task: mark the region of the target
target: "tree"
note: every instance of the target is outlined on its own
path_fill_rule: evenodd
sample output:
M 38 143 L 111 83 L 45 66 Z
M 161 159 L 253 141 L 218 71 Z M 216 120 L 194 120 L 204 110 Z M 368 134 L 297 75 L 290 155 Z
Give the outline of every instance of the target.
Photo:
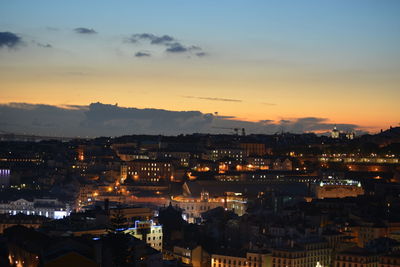
M 116 231 L 117 231 L 120 229 L 122 229 L 127 226 L 128 221 L 123 212 L 121 207 L 119 206 L 118 205 L 117 209 L 113 210 L 112 215 L 111 213 L 110 226 L 111 230 Z

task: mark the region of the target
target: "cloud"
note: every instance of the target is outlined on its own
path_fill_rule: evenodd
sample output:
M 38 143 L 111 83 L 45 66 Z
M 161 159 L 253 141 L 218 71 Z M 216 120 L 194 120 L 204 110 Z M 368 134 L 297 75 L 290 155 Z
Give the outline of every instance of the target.
M 196 56 L 201 57 L 206 56 L 206 53 L 202 51 L 201 47 L 194 45 L 186 45 L 179 42 L 176 38 L 169 35 L 157 35 L 150 33 L 137 33 L 139 34 L 134 34 L 129 37 L 127 41 L 134 44 L 138 43 L 141 41 L 146 41 L 153 45 L 161 45 L 165 47 L 165 52 L 178 54 L 181 53 L 195 53 Z
M 200 52 L 196 53 L 196 56 L 201 57 L 203 57 L 207 55 L 207 53 L 203 52 Z
M 52 48 L 52 45 L 47 43 L 46 44 L 40 43 L 36 43 L 37 45 L 38 46 L 42 48 Z
M 91 137 L 100 136 L 116 136 L 134 134 L 158 134 L 171 135 L 197 133 L 227 133 L 226 130 L 214 128 L 216 127 L 235 128 L 245 128 L 247 133 L 270 134 L 282 131 L 296 133 L 311 132 L 325 132 L 331 130 L 335 125 L 325 118 L 311 117 L 288 119 L 277 121 L 267 119 L 256 122 L 246 121 L 229 116 L 221 116 L 217 113 L 213 114 L 196 111 L 174 111 L 148 108 L 144 109 L 131 108 L 99 103 L 93 103 L 87 106 L 71 105 L 58 106 L 21 103 L 10 103 L 8 104 L 0 104 L 0 127 L 3 132 L 58 136 L 87 136 Z M 336 124 L 339 129 L 344 131 L 358 129 L 356 124 Z
M 261 104 L 269 106 L 274 106 L 277 104 L 274 103 L 264 102 L 259 103 Z
M 167 47 L 166 52 L 173 53 L 182 53 L 189 52 L 197 50 L 201 50 L 201 48 L 197 46 L 185 46 L 178 42 L 173 43 L 169 44 L 168 45 L 168 49 Z M 203 53 L 205 56 L 205 52 L 199 52 L 195 54 L 199 56 Z
M 202 100 L 215 101 L 232 102 L 242 102 L 242 100 L 234 99 L 223 98 L 207 97 L 190 96 L 183 96 L 181 97 L 187 98 L 198 99 Z
M 173 43 L 175 44 L 171 44 L 166 50 L 166 52 L 175 53 L 183 53 L 189 51 L 189 49 L 181 44 L 179 43 Z
M 53 27 L 52 27 L 49 26 L 45 28 L 49 31 L 59 31 L 59 28 Z
M 22 38 L 15 34 L 11 32 L 0 32 L 0 48 L 4 47 L 13 48 L 17 47 L 18 45 L 22 44 Z
M 77 28 L 75 28 L 74 31 L 79 34 L 97 34 L 97 32 L 93 29 L 92 29 L 81 27 Z
M 135 57 L 149 57 L 152 55 L 148 52 L 140 51 L 136 53 L 135 52 Z
M 157 37 L 157 36 L 151 40 L 151 43 L 154 44 L 166 44 L 175 40 L 173 37 L 166 35 L 162 35 L 164 36 Z
M 149 33 L 143 33 L 139 34 L 133 34 L 128 40 L 129 42 L 136 43 L 140 41 L 141 40 L 146 40 L 150 42 L 152 44 L 167 45 L 171 43 L 172 42 L 176 41 L 175 38 L 172 37 L 168 35 L 163 35 L 159 36 Z

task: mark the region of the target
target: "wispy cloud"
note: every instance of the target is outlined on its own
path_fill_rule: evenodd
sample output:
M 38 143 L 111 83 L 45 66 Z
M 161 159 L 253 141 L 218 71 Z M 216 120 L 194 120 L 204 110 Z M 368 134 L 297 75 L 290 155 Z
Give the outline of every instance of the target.
M 278 104 L 266 102 L 260 102 L 260 104 L 270 106 L 274 106 Z
M 45 48 L 52 48 L 52 45 L 48 43 L 42 43 L 34 41 L 33 41 L 38 47 Z
M 225 98 L 211 97 L 207 97 L 191 96 L 183 96 L 181 97 L 187 98 L 196 99 L 212 101 L 216 101 L 229 102 L 243 102 L 242 100 L 234 99 Z
M 136 53 L 135 52 L 135 57 L 149 57 L 152 55 L 148 52 L 144 51 L 140 51 Z
M 165 47 L 165 52 L 172 54 L 193 53 L 198 57 L 202 57 L 206 56 L 206 54 L 201 47 L 194 45 L 186 45 L 177 40 L 176 38 L 169 35 L 157 35 L 150 33 L 138 33 L 130 36 L 127 40 L 127 42 L 134 44 L 140 43 L 142 41 L 147 42 L 152 45 L 157 45 Z
M 82 27 L 78 27 L 80 28 L 75 28 L 74 31 L 79 34 L 97 34 L 97 32 L 93 29 Z

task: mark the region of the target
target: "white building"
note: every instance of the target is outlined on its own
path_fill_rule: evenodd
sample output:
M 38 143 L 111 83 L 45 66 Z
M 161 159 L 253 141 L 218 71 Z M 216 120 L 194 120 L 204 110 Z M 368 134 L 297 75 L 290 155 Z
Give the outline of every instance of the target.
M 129 234 L 139 239 L 144 241 L 153 248 L 160 251 L 162 250 L 163 235 L 162 231 L 162 227 L 161 225 L 157 225 L 153 220 L 148 220 L 150 221 L 135 221 L 135 226 L 131 228 L 124 230 L 124 232 Z
M 70 212 L 69 205 L 61 202 L 56 199 L 34 199 L 33 201 L 29 201 L 22 198 L 14 201 L 0 202 L 0 214 L 8 214 L 15 215 L 20 213 L 28 215 L 36 215 L 43 216 L 54 219 L 61 219 L 64 217 L 69 216 Z
M 223 207 L 227 209 L 232 211 L 241 217 L 246 212 L 247 204 L 247 198 L 240 193 L 226 192 L 225 196 L 215 197 L 210 198 L 209 193 L 203 191 L 200 197 L 195 197 L 177 196 L 171 198 L 171 204 L 173 207 L 180 208 L 183 212 L 182 214 L 184 219 L 190 223 L 195 223 L 201 221 L 201 214 L 211 209 L 219 207 Z

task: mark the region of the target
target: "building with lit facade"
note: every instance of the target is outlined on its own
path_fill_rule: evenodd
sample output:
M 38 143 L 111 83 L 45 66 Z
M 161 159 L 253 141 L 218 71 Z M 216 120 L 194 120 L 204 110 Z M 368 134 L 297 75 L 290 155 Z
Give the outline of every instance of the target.
M 262 170 L 266 170 L 270 168 L 271 160 L 266 158 L 260 157 L 248 157 L 246 160 L 249 166 L 250 167 L 255 170 L 261 169 Z
M 212 254 L 211 259 L 211 267 L 268 267 L 272 266 L 271 263 L 271 254 L 268 252 L 253 252 L 241 253 L 235 252 L 237 253 L 230 253 L 227 255 L 225 255 L 229 253 Z
M 292 243 L 289 247 L 279 248 L 273 249 L 272 254 L 272 267 L 285 267 L 304 266 L 311 267 L 320 266 L 318 267 L 326 266 L 330 266 L 331 262 L 331 255 L 332 251 L 329 247 L 329 243 L 321 239 L 315 240 L 307 240 L 300 242 Z
M 340 132 L 337 128 L 336 125 L 335 125 L 331 132 L 331 138 L 334 139 L 338 139 L 340 136 Z
M 171 162 L 167 160 L 133 160 L 135 161 L 126 162 L 126 165 L 124 165 L 120 168 L 125 168 L 125 170 L 121 170 L 121 173 L 126 172 L 127 178 L 130 178 L 137 182 L 148 183 L 152 183 L 162 181 L 173 181 L 173 176 L 174 170 L 173 166 Z
M 190 246 L 174 246 L 173 249 L 172 253 L 168 253 L 174 258 L 177 259 L 183 263 L 194 267 L 209 267 L 210 265 L 210 255 L 200 246 L 192 246 L 188 245 Z
M 355 266 L 364 267 L 378 267 L 378 255 L 377 255 L 366 249 L 358 247 L 355 247 L 348 249 L 338 253 L 336 256 L 334 264 L 335 267 L 357 267 Z
M 273 161 L 272 165 L 272 169 L 275 170 L 280 170 L 289 171 L 293 170 L 293 166 L 292 161 L 288 158 L 277 158 L 277 159 Z
M 400 265 L 400 253 L 398 252 L 396 253 L 394 253 L 382 256 L 379 257 L 378 267 L 399 267 Z
M 171 205 L 174 207 L 179 208 L 183 211 L 182 216 L 183 214 L 184 219 L 191 223 L 201 222 L 201 214 L 209 210 L 219 207 L 223 207 L 234 212 L 240 216 L 241 216 L 245 213 L 247 205 L 247 199 L 240 193 L 235 193 L 229 192 L 225 193 L 225 196 L 215 197 L 210 197 L 208 192 L 202 191 L 200 198 L 194 197 L 181 196 L 171 197 Z
M 10 186 L 11 174 L 11 170 L 9 169 L 0 169 L 0 188 L 8 188 Z
M 210 159 L 213 161 L 216 161 L 221 159 L 228 158 L 239 161 L 242 161 L 244 158 L 244 152 L 242 149 L 230 148 L 217 148 L 219 149 L 214 149 L 209 152 Z
M 56 199 L 34 199 L 32 202 L 22 198 L 14 201 L 8 201 L 0 203 L 0 214 L 8 214 L 15 215 L 21 213 L 27 215 L 36 215 L 43 216 L 54 219 L 60 219 L 65 217 L 69 215 L 71 211 L 69 205 L 63 203 Z
M 153 220 L 150 220 L 146 221 L 135 221 L 134 226 L 125 230 L 123 232 L 131 235 L 134 236 L 134 237 L 144 241 L 153 248 L 161 252 L 162 248 L 163 234 L 161 225 L 157 225 Z
M 263 156 L 267 154 L 269 152 L 266 147 L 265 144 L 261 143 L 241 143 L 240 142 L 239 147 L 244 150 L 245 154 L 245 156 Z
M 339 198 L 352 197 L 356 197 L 360 195 L 364 195 L 364 190 L 362 187 L 360 182 L 349 180 L 325 180 L 318 183 L 312 184 L 312 190 L 314 191 L 315 197 L 319 199 L 330 198 Z
M 43 223 L 51 219 L 42 216 L 30 215 L 20 214 L 22 213 L 15 215 L 5 214 L 1 214 L 0 217 L 0 233 L 1 235 L 4 231 L 4 230 L 8 228 L 16 225 L 20 225 L 24 226 L 28 228 L 32 228 L 36 229 L 40 227 Z
M 188 167 L 189 166 L 189 162 L 192 155 L 190 152 L 170 151 L 152 151 L 148 152 L 150 159 L 157 160 L 170 160 L 176 162 L 176 164 L 184 167 Z

